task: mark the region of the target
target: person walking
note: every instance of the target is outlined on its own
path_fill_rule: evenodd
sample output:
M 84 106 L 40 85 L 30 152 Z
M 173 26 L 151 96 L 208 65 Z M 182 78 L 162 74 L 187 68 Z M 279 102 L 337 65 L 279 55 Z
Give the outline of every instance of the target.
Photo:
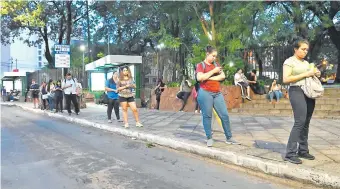
M 119 95 L 119 99 L 123 112 L 124 124 L 125 128 L 129 128 L 128 119 L 128 106 L 130 107 L 132 111 L 135 118 L 136 123 L 136 127 L 143 127 L 143 126 L 140 122 L 139 118 L 138 111 L 135 101 L 132 91 L 133 88 L 137 88 L 133 81 L 130 69 L 128 66 L 123 66 L 121 69 L 119 76 L 119 80 L 117 84 Z
M 155 87 L 155 92 L 157 104 L 156 105 L 156 109 L 159 110 L 161 98 L 161 94 L 163 93 L 165 88 L 166 88 L 166 86 L 162 79 L 160 78 L 159 77 L 157 84 L 156 89 Z
M 223 96 L 220 90 L 220 81 L 225 80 L 225 75 L 221 67 L 218 63 L 214 63 L 217 56 L 217 50 L 209 45 L 206 49 L 206 56 L 205 60 L 197 65 L 196 72 L 196 78 L 199 83 L 200 81 L 200 88 L 198 94 L 198 102 L 202 112 L 203 124 L 207 139 L 207 146 L 209 147 L 213 146 L 212 131 L 211 127 L 212 117 L 212 113 L 214 107 L 218 115 L 221 120 L 227 144 L 241 144 L 233 139 L 230 127 L 229 117 L 226 104 Z
M 115 72 L 110 79 L 107 80 L 105 85 L 105 89 L 107 92 L 107 96 L 109 100 L 108 99 L 107 112 L 108 122 L 111 123 L 112 123 L 111 117 L 113 108 L 116 116 L 116 118 L 120 123 L 119 106 L 119 99 L 117 87 L 117 84 L 119 80 L 118 77 L 118 72 Z
M 66 79 L 62 82 L 62 88 L 64 91 L 65 96 L 66 100 L 66 107 L 69 115 L 71 115 L 71 102 L 72 102 L 75 109 L 76 116 L 77 115 L 79 115 L 79 105 L 77 101 L 77 95 L 76 97 L 77 92 L 76 91 L 77 83 L 76 79 L 72 77 L 71 73 L 67 73 L 66 75 Z
M 294 118 L 294 124 L 292 129 L 287 143 L 286 154 L 284 160 L 288 161 L 295 164 L 301 164 L 302 162 L 300 158 L 311 160 L 315 160 L 315 157 L 309 153 L 308 142 L 309 125 L 315 106 L 315 99 L 308 98 L 304 93 L 301 87 L 305 82 L 305 78 L 316 76 L 320 77 L 320 71 L 317 69 L 309 69 L 309 63 L 304 59 L 308 53 L 309 47 L 309 42 L 303 39 L 299 39 L 294 42 L 294 54 L 291 58 L 286 59 L 283 65 L 283 82 L 290 85 L 289 90 L 289 97 L 291 105 L 293 110 Z

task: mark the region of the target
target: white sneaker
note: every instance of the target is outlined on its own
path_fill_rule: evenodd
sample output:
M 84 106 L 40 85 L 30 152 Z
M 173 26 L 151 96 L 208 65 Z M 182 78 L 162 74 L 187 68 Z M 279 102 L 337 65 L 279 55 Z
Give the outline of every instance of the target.
M 136 125 L 136 127 L 143 127 L 143 125 L 139 122 L 137 122 Z
M 125 123 L 124 126 L 125 128 L 129 128 L 129 124 L 127 123 Z
M 112 120 L 110 119 L 109 118 L 108 123 L 112 123 Z

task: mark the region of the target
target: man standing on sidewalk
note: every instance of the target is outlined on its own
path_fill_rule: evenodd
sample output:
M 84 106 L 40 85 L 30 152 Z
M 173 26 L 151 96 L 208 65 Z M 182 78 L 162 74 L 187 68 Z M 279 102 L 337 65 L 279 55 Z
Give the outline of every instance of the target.
M 76 90 L 77 86 L 77 82 L 75 78 L 72 78 L 71 72 L 66 74 L 66 80 L 65 78 L 63 82 L 62 80 L 62 88 L 64 91 L 66 102 L 66 107 L 69 114 L 70 116 L 71 114 L 71 100 L 73 104 L 74 105 L 76 114 L 79 115 L 79 106 L 77 101 L 77 97 L 76 94 L 77 94 Z

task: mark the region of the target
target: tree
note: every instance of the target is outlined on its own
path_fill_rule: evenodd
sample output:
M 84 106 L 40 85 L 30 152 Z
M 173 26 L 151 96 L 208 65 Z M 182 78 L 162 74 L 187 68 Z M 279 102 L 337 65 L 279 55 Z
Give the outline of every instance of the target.
M 1 21 L 4 27 L 1 28 L 1 39 L 2 43 L 7 44 L 13 42 L 14 39 L 19 38 L 20 40 L 22 31 L 28 31 L 29 36 L 37 35 L 37 39 L 30 40 L 30 38 L 24 39 L 22 40 L 30 46 L 45 43 L 45 58 L 47 59 L 49 68 L 54 68 L 54 62 L 49 45 L 49 40 L 58 41 L 58 44 L 62 44 L 65 39 L 65 44 L 70 44 L 71 40 L 71 36 L 79 36 L 79 33 L 73 33 L 73 25 L 83 18 L 82 10 L 84 2 L 78 2 L 68 1 L 64 2 L 56 1 L 51 1 L 47 2 L 43 1 L 23 1 L 20 0 L 16 1 L 1 1 Z

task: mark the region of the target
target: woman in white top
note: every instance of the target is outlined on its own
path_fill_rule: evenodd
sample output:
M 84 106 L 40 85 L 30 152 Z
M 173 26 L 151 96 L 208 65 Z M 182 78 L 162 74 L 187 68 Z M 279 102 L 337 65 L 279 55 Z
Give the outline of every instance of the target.
M 247 89 L 247 96 L 243 96 L 242 94 L 242 98 L 246 98 L 247 100 L 251 100 L 250 95 L 250 87 L 247 79 L 243 73 L 243 70 L 240 68 L 238 68 L 234 77 L 234 81 L 235 85 L 242 85 L 240 86 Z
M 316 76 L 320 77 L 320 72 L 317 68 L 309 69 L 309 63 L 304 59 L 308 52 L 309 48 L 309 44 L 307 40 L 299 39 L 294 44 L 294 55 L 286 60 L 283 65 L 283 83 L 290 84 L 289 93 L 289 97 L 291 105 L 293 110 L 294 116 L 294 125 L 291 131 L 286 150 L 285 160 L 295 164 L 300 164 L 303 162 L 298 158 L 302 158 L 310 160 L 314 160 L 315 158 L 313 155 L 309 154 L 308 144 L 308 140 L 309 124 L 314 110 L 315 104 L 315 99 L 308 98 L 304 93 L 301 87 L 305 82 L 305 78 Z

